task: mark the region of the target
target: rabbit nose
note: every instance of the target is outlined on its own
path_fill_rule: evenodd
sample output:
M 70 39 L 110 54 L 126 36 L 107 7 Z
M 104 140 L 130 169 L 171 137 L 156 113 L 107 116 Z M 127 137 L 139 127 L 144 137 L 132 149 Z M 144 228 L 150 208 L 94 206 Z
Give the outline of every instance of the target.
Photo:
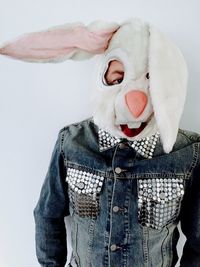
M 128 107 L 130 111 L 133 115 L 136 118 L 140 116 L 144 110 L 146 106 L 147 102 L 148 99 L 146 94 L 143 92 L 139 90 L 132 90 L 125 94 L 125 100 Z

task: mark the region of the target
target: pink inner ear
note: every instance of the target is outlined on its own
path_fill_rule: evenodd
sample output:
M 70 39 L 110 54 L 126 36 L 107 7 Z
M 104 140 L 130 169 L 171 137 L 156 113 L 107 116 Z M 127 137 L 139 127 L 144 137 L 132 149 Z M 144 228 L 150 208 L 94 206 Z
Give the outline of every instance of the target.
M 0 49 L 1 54 L 10 56 L 15 58 L 24 59 L 48 59 L 60 57 L 65 56 L 71 53 L 77 49 L 80 49 L 94 54 L 101 53 L 107 48 L 109 41 L 113 34 L 116 29 L 92 31 L 88 31 L 87 27 L 81 26 L 75 26 L 77 27 L 65 28 L 58 28 L 50 30 L 39 32 L 29 33 L 22 36 L 9 43 Z

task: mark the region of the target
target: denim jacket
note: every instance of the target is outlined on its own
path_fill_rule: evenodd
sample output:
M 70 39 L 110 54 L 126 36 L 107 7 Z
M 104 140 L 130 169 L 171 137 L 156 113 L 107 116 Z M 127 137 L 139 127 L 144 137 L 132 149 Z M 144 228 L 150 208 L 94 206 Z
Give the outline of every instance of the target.
M 180 263 L 180 267 L 200 267 L 200 155 L 199 151 L 200 137 L 197 133 L 179 129 L 176 141 L 172 151 L 168 154 L 164 153 L 160 138 L 156 144 L 152 159 L 145 158 L 127 143 L 127 139 L 123 138 L 118 142 L 104 150 L 100 151 L 99 146 L 98 128 L 91 117 L 83 121 L 65 126 L 59 132 L 37 205 L 34 209 L 34 215 L 36 227 L 36 252 L 39 263 L 44 267 L 65 267 L 67 256 L 66 232 L 64 217 L 71 215 L 71 237 L 72 253 L 68 266 L 78 267 L 172 267 L 176 265 L 178 258 L 176 247 L 179 237 L 177 225 L 179 221 L 183 232 L 186 238 Z

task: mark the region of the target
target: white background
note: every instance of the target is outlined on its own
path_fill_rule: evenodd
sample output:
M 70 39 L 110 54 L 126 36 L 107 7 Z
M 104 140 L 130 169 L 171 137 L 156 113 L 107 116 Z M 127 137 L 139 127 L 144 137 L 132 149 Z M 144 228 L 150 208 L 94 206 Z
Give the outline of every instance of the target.
M 57 64 L 49 64 L 27 63 L 0 56 L 0 200 L 0 267 L 32 267 L 39 266 L 36 259 L 35 248 L 33 211 L 39 196 L 40 189 L 46 173 L 52 151 L 59 130 L 67 124 L 84 119 L 91 115 L 92 110 L 88 101 L 91 89 L 91 79 L 95 58 L 87 61 L 79 62 L 69 61 Z M 82 1 L 20 0 L 16 1 L 10 0 L 0 0 L 0 44 L 26 32 L 39 31 L 55 25 L 63 24 L 69 22 L 81 21 L 87 24 L 96 19 L 103 19 L 111 21 L 121 22 L 125 19 L 136 16 L 145 19 L 161 29 L 180 47 L 187 61 L 190 75 L 187 99 L 180 127 L 195 131 L 200 132 L 199 116 L 200 112 L 200 78 L 199 71 L 200 55 L 199 51 L 200 45 L 200 18 L 199 14 L 200 6 L 199 1 L 174 0 L 162 1 L 129 0 L 123 1 L 113 0 L 107 1 L 103 0 L 99 1 L 89 0 Z M 184 239 L 182 235 L 178 245 L 180 255 Z M 70 243 L 69 245 L 68 259 L 71 252 Z M 70 232 L 67 237 L 70 239 Z

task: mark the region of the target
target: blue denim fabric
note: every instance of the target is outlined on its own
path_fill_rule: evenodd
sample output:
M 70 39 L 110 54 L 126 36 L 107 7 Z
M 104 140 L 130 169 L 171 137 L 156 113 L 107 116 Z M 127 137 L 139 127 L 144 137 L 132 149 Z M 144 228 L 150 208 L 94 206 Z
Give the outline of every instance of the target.
M 71 242 L 73 251 L 68 266 L 78 267 L 172 267 L 176 265 L 178 258 L 176 247 L 179 237 L 177 225 L 180 220 L 182 230 L 187 239 L 184 246 L 180 267 L 200 267 L 200 155 L 199 151 L 200 141 L 200 134 L 179 129 L 176 142 L 172 151 L 168 154 L 164 153 L 160 139 L 157 143 L 153 158 L 149 159 L 144 158 L 130 146 L 117 144 L 113 147 L 101 152 L 99 151 L 98 136 L 98 127 L 94 123 L 91 117 L 86 120 L 63 127 L 60 131 L 53 151 L 47 173 L 43 184 L 38 202 L 34 210 L 34 215 L 36 227 L 36 251 L 39 263 L 45 267 L 65 267 L 67 255 L 66 234 L 64 217 L 71 215 Z M 164 216 L 165 211 L 160 207 L 152 213 L 153 219 L 158 220 L 158 228 L 152 227 L 147 218 L 139 219 L 139 181 L 151 182 L 154 187 L 153 180 L 159 187 L 160 180 L 170 182 L 173 178 L 182 180 L 184 193 L 181 198 L 176 197 L 166 202 L 169 207 L 173 203 L 176 208 L 171 216 L 170 220 L 159 222 L 159 216 Z M 85 183 L 84 173 L 94 177 L 103 177 L 96 199 L 86 198 L 71 189 L 67 179 L 70 175 L 70 169 L 80 176 Z M 151 204 L 156 204 L 151 195 L 146 192 Z M 124 171 L 116 173 L 116 167 L 120 167 Z M 94 211 L 95 216 L 90 216 L 90 210 Z

